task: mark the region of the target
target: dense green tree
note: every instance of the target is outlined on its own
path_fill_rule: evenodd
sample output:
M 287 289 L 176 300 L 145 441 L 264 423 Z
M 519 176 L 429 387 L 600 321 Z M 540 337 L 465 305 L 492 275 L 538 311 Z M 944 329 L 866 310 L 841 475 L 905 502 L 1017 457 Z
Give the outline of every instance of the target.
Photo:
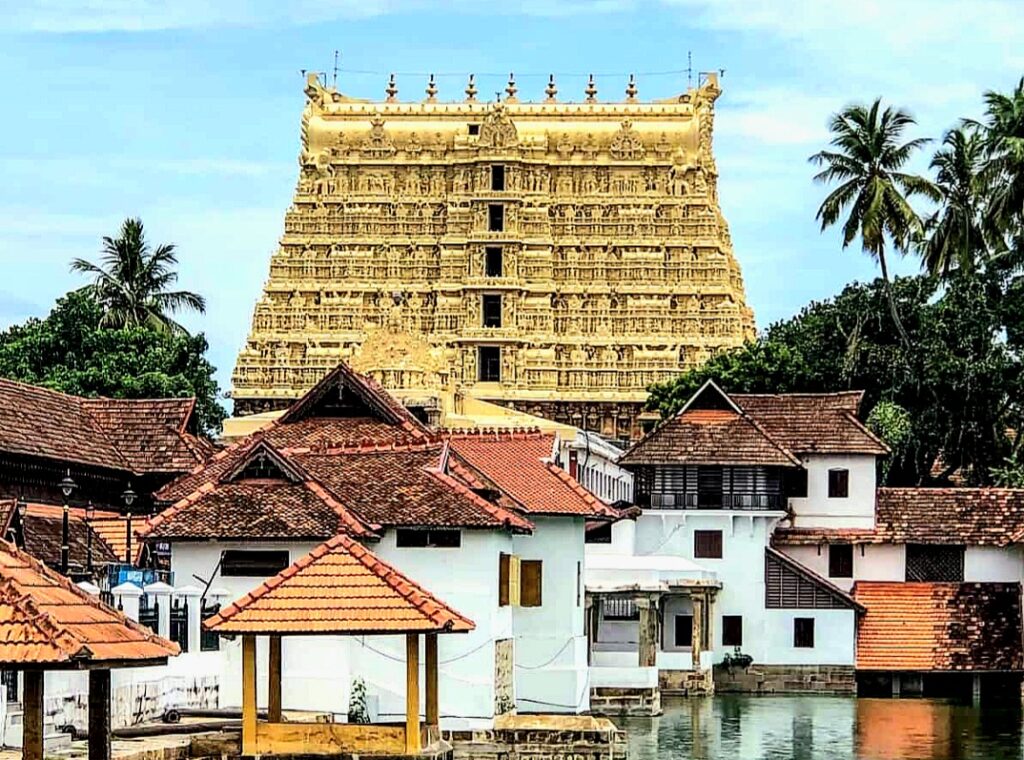
M 844 250 L 858 237 L 864 251 L 878 262 L 893 322 L 905 346 L 910 344 L 892 294 L 886 248 L 890 246 L 899 253 L 905 252 L 922 230 L 921 219 L 908 200 L 915 194 L 937 199 L 939 193 L 927 179 L 902 171 L 915 152 L 928 142 L 927 137 L 903 141 L 904 130 L 916 122 L 907 112 L 890 107 L 882 108 L 881 99 L 876 99 L 870 106 L 852 105 L 832 117 L 830 124 L 832 149 L 817 152 L 808 159 L 822 169 L 814 178 L 816 182 L 839 185 L 826 196 L 816 215 L 823 230 L 839 222 L 842 216 L 847 216 L 842 223 Z
M 719 354 L 703 366 L 670 381 L 652 386 L 648 406 L 666 415 L 673 414 L 706 379 L 713 378 L 728 392 L 823 392 L 850 389 L 865 390 L 862 413 L 888 441 L 894 452 L 882 473 L 890 484 L 914 485 L 946 482 L 954 473 L 971 483 L 988 483 L 994 476 L 992 470 L 1010 456 L 1012 443 L 1005 431 L 1021 425 L 1022 371 L 1019 359 L 1001 339 L 1003 328 L 992 291 L 999 288 L 999 281 L 981 276 L 956 278 L 941 286 L 934 278 L 897 278 L 888 289 L 883 281 L 849 285 L 835 298 L 809 305 L 796 317 L 771 325 L 760 338 L 735 351 Z M 887 302 L 891 295 L 911 337 L 912 350 L 903 345 Z M 871 418 L 873 410 L 884 402 L 885 406 Z
M 208 347 L 205 336 L 157 330 L 147 325 L 112 328 L 103 326 L 104 310 L 88 292 L 78 291 L 59 299 L 53 311 L 44 319 L 31 319 L 0 333 L 0 376 L 77 395 L 122 398 L 156 398 L 196 396 L 199 425 L 207 433 L 218 430 L 226 413 L 218 402 L 219 388 L 214 378 L 215 368 L 204 358 Z
M 95 264 L 79 257 L 72 261 L 72 270 L 92 276 L 95 280 L 86 288 L 103 309 L 102 327 L 134 327 L 145 326 L 159 331 L 184 333 L 184 328 L 169 316 L 181 310 L 205 311 L 205 301 L 201 295 L 188 291 L 173 291 L 168 289 L 177 282 L 175 245 L 164 244 L 152 249 L 146 240 L 141 219 L 126 219 L 123 223 L 118 238 L 104 237 L 101 264 Z

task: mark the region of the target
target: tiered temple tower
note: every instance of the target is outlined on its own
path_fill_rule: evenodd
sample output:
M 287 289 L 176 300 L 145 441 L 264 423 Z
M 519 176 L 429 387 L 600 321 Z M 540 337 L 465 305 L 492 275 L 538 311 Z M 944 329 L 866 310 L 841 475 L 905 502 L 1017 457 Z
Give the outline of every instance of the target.
M 440 102 L 432 77 L 421 102 L 399 101 L 393 77 L 383 103 L 347 97 L 310 74 L 302 117 L 300 173 L 293 204 L 233 377 L 236 415 L 285 407 L 343 359 L 373 374 L 394 390 L 457 386 L 472 395 L 620 438 L 632 437 L 648 384 L 667 378 L 753 336 L 753 318 L 717 195 L 717 172 L 712 152 L 713 105 L 720 92 L 716 76 L 709 73 L 698 87 L 665 101 L 639 102 L 633 78 L 618 102 L 600 102 L 592 79 L 583 102 L 561 102 L 553 77 L 543 102 L 521 102 L 512 78 L 501 102 L 480 102 L 471 77 L 462 102 Z M 386 349 L 399 334 L 425 347 L 420 361 L 406 352 Z

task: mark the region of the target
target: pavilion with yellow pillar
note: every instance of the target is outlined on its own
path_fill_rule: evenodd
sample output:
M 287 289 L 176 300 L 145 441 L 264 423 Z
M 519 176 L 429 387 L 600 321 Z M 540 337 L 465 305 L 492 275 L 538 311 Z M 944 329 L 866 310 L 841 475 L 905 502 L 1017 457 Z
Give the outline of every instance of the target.
M 418 755 L 439 739 L 438 634 L 469 632 L 475 625 L 351 538 L 339 534 L 203 623 L 212 632 L 242 635 L 242 756 L 315 754 Z M 406 639 L 406 719 L 404 724 L 357 724 L 284 721 L 282 709 L 281 637 L 309 635 L 404 635 Z M 256 636 L 269 636 L 268 697 L 267 721 L 257 720 Z M 419 637 L 425 636 L 425 726 L 420 726 Z

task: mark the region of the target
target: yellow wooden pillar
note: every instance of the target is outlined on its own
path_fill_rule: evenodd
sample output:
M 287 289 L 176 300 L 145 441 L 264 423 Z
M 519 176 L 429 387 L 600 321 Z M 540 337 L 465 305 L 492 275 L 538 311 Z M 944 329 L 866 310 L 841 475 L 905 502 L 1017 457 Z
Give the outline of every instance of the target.
M 421 749 L 419 713 L 419 643 L 417 634 L 407 634 L 406 649 L 407 668 L 406 733 L 406 754 L 418 754 Z
M 438 680 L 439 675 L 438 648 L 438 634 L 425 635 L 425 675 L 426 681 L 425 688 L 426 694 L 425 721 L 427 726 L 436 730 L 439 726 L 439 703 Z
M 268 722 L 273 723 L 282 722 L 282 640 L 280 635 L 271 635 L 269 639 L 268 697 Z
M 43 671 L 24 671 L 23 736 L 23 760 L 43 760 L 44 745 L 43 740 L 43 707 L 44 675 Z
M 257 730 L 257 686 L 256 663 L 256 640 L 254 635 L 243 635 L 242 640 L 242 754 L 249 756 L 258 755 L 256 738 Z

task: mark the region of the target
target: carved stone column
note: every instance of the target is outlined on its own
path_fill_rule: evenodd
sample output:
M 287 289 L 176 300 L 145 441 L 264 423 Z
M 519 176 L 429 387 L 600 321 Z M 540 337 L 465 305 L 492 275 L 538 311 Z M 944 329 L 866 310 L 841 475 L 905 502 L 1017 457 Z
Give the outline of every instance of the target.
M 701 667 L 700 663 L 702 648 L 702 639 L 704 631 L 703 619 L 706 600 L 704 594 L 696 594 L 691 597 L 693 614 L 692 615 L 692 667 L 694 671 L 700 671 Z
M 659 638 L 659 607 L 657 594 L 650 594 L 637 597 L 636 602 L 639 613 L 638 661 L 639 667 L 654 667 L 656 662 Z

